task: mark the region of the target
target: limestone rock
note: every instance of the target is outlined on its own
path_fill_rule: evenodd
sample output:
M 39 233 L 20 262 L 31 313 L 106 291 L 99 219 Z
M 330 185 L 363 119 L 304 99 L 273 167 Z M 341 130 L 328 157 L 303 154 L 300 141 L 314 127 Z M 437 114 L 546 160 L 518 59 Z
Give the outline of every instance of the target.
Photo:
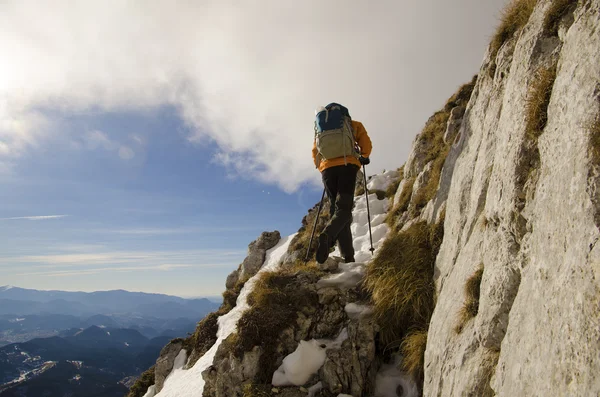
M 359 320 L 350 322 L 348 326 L 348 338 L 342 342 L 340 347 L 327 350 L 326 361 L 318 374 L 323 384 L 323 388 L 334 394 L 343 393 L 359 396 L 364 395 L 372 395 L 374 388 L 374 381 L 379 363 L 376 358 L 375 351 L 375 336 L 377 329 L 375 324 L 370 316 L 364 316 Z
M 234 354 L 227 349 L 227 344 L 223 343 L 217 350 L 212 366 L 202 372 L 202 376 L 205 382 L 203 396 L 226 397 L 241 397 L 243 394 L 243 385 L 250 382 L 259 370 L 259 360 L 261 352 L 260 346 L 255 347 L 251 352 L 246 352 L 241 360 L 234 356 Z
M 446 130 L 443 138 L 445 143 L 452 143 L 456 136 L 462 123 L 462 119 L 465 112 L 465 107 L 461 106 L 456 106 L 451 111 L 449 121 L 448 119 Z
M 240 271 L 238 270 L 234 270 L 227 276 L 226 281 L 226 288 L 228 289 L 233 289 L 239 279 L 239 275 Z
M 155 379 L 156 393 L 160 392 L 164 385 L 164 381 L 171 371 L 173 367 L 175 359 L 180 352 L 182 348 L 183 344 L 181 339 L 176 339 L 168 344 L 161 350 L 160 355 L 156 362 L 155 369 Z
M 266 251 L 275 246 L 281 238 L 279 231 L 272 232 L 263 232 L 258 239 L 249 244 L 247 257 L 242 262 L 238 278 L 250 277 L 257 273 L 262 266 L 266 257 Z
M 487 395 L 505 396 L 528 395 L 597 395 L 600 391 L 600 362 L 597 358 L 600 353 L 600 283 L 597 277 L 598 261 L 593 252 L 600 235 L 595 219 L 596 209 L 592 195 L 594 159 L 590 155 L 590 117 L 600 111 L 600 0 L 574 3 L 574 12 L 566 14 L 561 22 L 558 37 L 549 37 L 543 26 L 551 1 L 539 0 L 524 29 L 505 42 L 493 60 L 488 52 L 466 111 L 446 165 L 451 164 L 448 175 L 443 173 L 440 189 L 447 193 L 444 239 L 436 262 L 435 275 L 437 303 L 429 328 L 425 362 L 424 396 Z M 537 139 L 526 133 L 527 101 L 537 69 L 556 63 L 556 78 L 551 89 L 547 124 Z M 466 321 L 460 334 L 455 331 L 461 308 L 465 301 L 464 284 L 481 263 L 484 268 L 477 316 Z
M 340 262 L 343 262 L 343 259 L 338 257 L 330 257 L 322 264 L 317 264 L 320 270 L 321 270 L 329 272 L 337 270 Z

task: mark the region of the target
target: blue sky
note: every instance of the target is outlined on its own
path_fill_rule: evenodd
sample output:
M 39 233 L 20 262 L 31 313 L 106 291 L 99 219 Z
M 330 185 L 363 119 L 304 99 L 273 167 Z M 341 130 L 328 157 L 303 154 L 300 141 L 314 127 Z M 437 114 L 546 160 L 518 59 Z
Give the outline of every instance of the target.
M 73 131 L 70 140 L 48 141 L 22 158 L 12 171 L 12 175 L 3 177 L 0 199 L 5 204 L 0 212 L 0 277 L 1 283 L 33 288 L 81 290 L 123 289 L 195 295 L 219 295 L 224 286 L 224 276 L 244 259 L 247 245 L 264 230 L 279 230 L 284 236 L 296 231 L 306 210 L 321 197 L 315 185 L 302 187 L 293 193 L 285 193 L 276 186 L 257 182 L 238 174 L 234 175 L 215 163 L 211 155 L 216 149 L 211 141 L 201 145 L 191 144 L 186 137 L 186 128 L 173 110 L 165 107 L 141 113 L 93 113 L 77 116 L 57 114 L 51 115 L 64 129 Z
M 374 144 L 370 173 L 401 167 L 423 123 L 464 83 L 470 81 L 479 67 L 505 1 L 458 0 L 452 3 L 426 0 L 411 4 L 390 0 L 376 2 L 316 1 L 288 3 L 277 0 L 264 0 L 259 4 L 234 0 L 206 0 L 179 3 L 108 0 L 101 2 L 9 0 L 0 3 L 0 252 L 0 283 L 30 288 L 94 291 L 118 288 L 189 296 L 218 295 L 223 291 L 225 278 L 245 257 L 247 245 L 265 230 L 279 230 L 284 234 L 295 233 L 308 209 L 321 198 L 320 176 L 311 161 L 314 109 L 333 101 L 346 105 L 354 118 L 363 122 Z

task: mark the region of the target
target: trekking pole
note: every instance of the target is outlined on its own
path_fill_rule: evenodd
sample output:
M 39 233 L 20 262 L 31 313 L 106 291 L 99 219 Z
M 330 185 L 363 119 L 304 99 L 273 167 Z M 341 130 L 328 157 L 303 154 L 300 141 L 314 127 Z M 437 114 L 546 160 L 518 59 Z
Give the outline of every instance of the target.
M 310 251 L 316 228 L 319 218 L 322 207 L 326 189 L 324 188 L 321 199 L 313 228 L 311 235 L 310 240 L 305 259 L 305 262 L 307 262 L 309 257 Z
M 366 168 L 365 164 L 363 164 L 363 168 L 364 186 L 365 193 L 367 206 L 368 222 L 369 228 L 370 242 L 371 246 L 370 249 L 372 256 L 374 251 L 373 244 L 371 227 L 370 216 L 369 202 L 368 198 L 367 179 Z

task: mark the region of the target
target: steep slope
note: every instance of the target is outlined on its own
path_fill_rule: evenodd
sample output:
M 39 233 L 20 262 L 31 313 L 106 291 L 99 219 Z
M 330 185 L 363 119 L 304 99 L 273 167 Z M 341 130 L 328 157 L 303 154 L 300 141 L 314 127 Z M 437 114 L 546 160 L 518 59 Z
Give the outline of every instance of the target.
M 250 244 L 248 258 L 227 278 L 223 307 L 200 323 L 193 338 L 170 342 L 155 365 L 130 392 L 134 396 L 231 396 L 336 396 L 341 395 L 385 397 L 415 395 L 437 396 L 594 395 L 600 393 L 598 354 L 600 350 L 599 230 L 600 221 L 600 0 L 516 0 L 510 4 L 488 49 L 478 76 L 462 87 L 427 122 L 415 141 L 406 164 L 400 170 L 372 178 L 368 186 L 377 244 L 376 257 L 370 258 L 364 196 L 357 196 L 353 227 L 358 264 L 345 265 L 330 261 L 322 267 L 301 264 L 317 212 L 313 207 L 296 236 L 266 246 L 267 235 Z M 329 215 L 327 207 L 317 223 L 320 229 Z
M 429 331 L 426 356 L 425 395 L 594 395 L 599 392 L 600 312 L 598 229 L 598 114 L 600 107 L 600 1 L 541 1 L 537 2 L 519 1 L 512 7 L 527 16 L 526 23 L 504 38 L 498 37 L 489 48 L 459 133 L 461 138 L 450 150 L 458 155 L 452 172 L 446 216 L 444 240 L 436 263 L 436 289 L 438 300 Z M 482 267 L 477 306 L 469 315 L 459 316 L 468 298 L 467 280 Z M 515 16 L 507 15 L 504 26 L 510 24 Z

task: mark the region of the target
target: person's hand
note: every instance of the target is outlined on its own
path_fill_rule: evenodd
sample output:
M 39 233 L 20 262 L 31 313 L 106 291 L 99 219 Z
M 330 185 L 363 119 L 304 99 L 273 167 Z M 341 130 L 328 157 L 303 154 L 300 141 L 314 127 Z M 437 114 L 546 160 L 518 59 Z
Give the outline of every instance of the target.
M 361 156 L 360 155 L 359 160 L 362 166 L 363 165 L 367 165 L 371 162 L 370 161 L 369 157 L 365 157 Z

